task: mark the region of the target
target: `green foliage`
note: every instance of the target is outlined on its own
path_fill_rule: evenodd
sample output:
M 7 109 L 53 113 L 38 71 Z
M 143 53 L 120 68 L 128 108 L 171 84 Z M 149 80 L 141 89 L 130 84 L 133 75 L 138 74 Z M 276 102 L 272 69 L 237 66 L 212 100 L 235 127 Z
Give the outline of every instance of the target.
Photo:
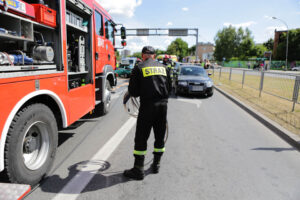
M 117 50 L 116 49 L 115 54 L 118 61 L 119 61 L 121 57 L 120 54 L 121 53 Z
M 290 30 L 289 33 L 289 40 L 288 55 L 288 59 L 289 61 L 300 60 L 300 53 L 299 55 L 300 49 L 300 29 L 295 29 L 297 30 Z M 286 33 L 282 33 L 280 37 L 280 43 L 278 44 L 277 53 L 275 58 L 279 60 L 285 60 L 286 56 L 286 39 L 287 35 Z
M 142 58 L 141 53 L 142 52 L 136 52 L 129 56 L 130 57 L 136 57 L 141 59 Z
M 195 55 L 196 49 L 196 45 L 191 46 L 193 47 L 188 48 L 188 55 Z
M 179 60 L 182 60 L 182 58 L 188 55 L 188 46 L 187 42 L 184 41 L 180 38 L 178 38 L 170 44 L 167 49 L 167 54 L 172 55 L 177 55 L 179 58 Z
M 156 55 L 165 54 L 166 54 L 166 51 L 158 49 L 155 50 L 156 54 Z
M 235 41 L 237 36 L 235 28 L 231 26 L 230 26 L 226 28 L 223 28 L 223 30 L 219 30 L 216 36 L 215 37 L 215 49 L 214 56 L 216 60 L 221 61 L 222 61 L 224 57 L 226 60 L 230 60 L 231 57 L 234 57 L 234 53 L 236 48 L 237 48 L 236 41 Z
M 262 58 L 264 57 L 264 53 L 268 50 L 267 47 L 262 44 L 259 44 L 255 46 L 255 50 L 256 54 L 257 57 Z
M 274 42 L 273 38 L 271 38 L 266 42 L 262 44 L 267 48 L 268 51 L 272 51 L 273 50 Z
M 251 31 L 247 28 L 245 30 L 241 28 L 237 29 L 231 26 L 229 26 L 219 31 L 215 37 L 215 42 L 216 46 L 215 48 L 214 57 L 217 59 L 215 60 L 222 61 L 224 57 L 227 61 L 232 59 L 234 57 L 238 58 L 240 60 L 246 60 L 250 57 L 256 56 L 257 54 L 256 50 L 258 49 L 255 46 L 253 38 L 251 35 Z

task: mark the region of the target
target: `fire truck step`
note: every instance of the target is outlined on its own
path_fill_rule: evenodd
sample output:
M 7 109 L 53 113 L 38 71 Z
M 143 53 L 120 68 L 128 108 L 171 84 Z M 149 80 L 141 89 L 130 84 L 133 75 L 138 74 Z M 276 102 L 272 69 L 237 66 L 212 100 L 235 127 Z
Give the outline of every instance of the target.
M 0 199 L 11 200 L 21 200 L 25 195 L 29 193 L 31 189 L 30 185 L 15 184 L 5 183 L 0 183 Z
M 100 104 L 102 102 L 100 101 L 96 101 L 96 105 Z
M 95 88 L 95 90 L 96 92 L 100 90 L 100 88 Z

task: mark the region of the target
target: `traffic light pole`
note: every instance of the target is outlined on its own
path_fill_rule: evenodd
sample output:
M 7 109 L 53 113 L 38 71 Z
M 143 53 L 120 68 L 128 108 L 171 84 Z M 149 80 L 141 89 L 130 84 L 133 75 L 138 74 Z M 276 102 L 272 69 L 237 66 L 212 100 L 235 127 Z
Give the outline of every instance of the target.
M 195 52 L 196 60 L 198 59 L 198 47 L 197 49 L 198 41 L 199 29 L 197 28 L 174 28 L 170 29 L 162 28 L 131 28 L 126 30 L 127 32 L 126 36 L 163 36 L 180 37 L 195 36 L 196 38 Z M 120 35 L 115 35 L 118 36 Z

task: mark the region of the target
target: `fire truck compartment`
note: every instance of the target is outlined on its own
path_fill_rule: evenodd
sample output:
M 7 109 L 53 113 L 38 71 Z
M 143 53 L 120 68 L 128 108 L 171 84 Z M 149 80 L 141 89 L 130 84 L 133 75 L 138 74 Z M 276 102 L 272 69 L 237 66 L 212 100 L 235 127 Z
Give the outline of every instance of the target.
M 90 9 L 87 8 L 83 9 L 80 8 L 85 5 L 80 6 L 72 1 L 67 1 L 66 19 L 67 41 L 67 49 L 68 69 L 69 89 L 73 89 L 79 87 L 92 83 L 92 76 L 93 72 L 92 65 L 93 67 L 92 56 L 92 29 L 91 12 L 85 12 Z
M 54 28 L 41 23 L 36 22 L 35 20 L 26 18 L 14 13 L 2 11 L 0 14 L 1 19 L 0 22 L 0 78 L 7 78 L 36 75 L 48 73 L 56 73 L 63 72 L 61 38 L 61 26 Z M 52 0 L 44 0 L 46 6 L 56 11 L 56 18 L 60 21 L 60 4 Z M 26 3 L 34 3 L 31 1 L 25 0 Z

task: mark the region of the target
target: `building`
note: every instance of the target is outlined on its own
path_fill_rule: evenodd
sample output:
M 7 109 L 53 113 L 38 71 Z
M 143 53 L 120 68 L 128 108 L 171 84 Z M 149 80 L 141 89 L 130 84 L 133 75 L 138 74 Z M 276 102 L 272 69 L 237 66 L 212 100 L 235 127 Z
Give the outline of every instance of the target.
M 280 35 L 287 32 L 287 30 L 281 31 L 277 31 L 275 28 L 274 39 L 273 52 L 273 56 L 276 57 L 277 53 L 277 48 L 279 43 L 284 41 L 280 41 Z
M 131 55 L 131 51 L 129 50 L 123 50 L 121 53 L 121 57 L 123 58 L 127 57 Z
M 215 50 L 215 46 L 211 43 L 198 43 L 197 47 L 198 53 L 198 58 L 203 61 L 205 59 L 212 60 L 214 59 L 213 56 Z

